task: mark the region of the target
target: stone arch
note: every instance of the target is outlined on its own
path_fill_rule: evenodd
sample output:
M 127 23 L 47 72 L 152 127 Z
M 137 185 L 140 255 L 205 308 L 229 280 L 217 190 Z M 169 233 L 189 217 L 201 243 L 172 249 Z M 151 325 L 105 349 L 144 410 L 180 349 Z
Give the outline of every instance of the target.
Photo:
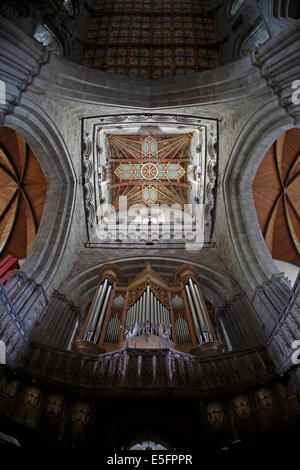
M 17 106 L 12 114 L 7 114 L 4 125 L 13 129 L 21 135 L 34 152 L 41 166 L 47 182 L 47 192 L 43 215 L 36 238 L 30 253 L 22 268 L 28 278 L 33 278 L 38 283 L 43 284 L 43 288 L 47 290 L 55 276 L 63 255 L 68 235 L 73 212 L 76 189 L 76 180 L 73 165 L 65 143 L 57 128 L 42 109 L 24 97 L 21 105 Z
M 223 184 L 223 190 L 231 240 L 240 267 L 248 283 L 247 292 L 250 297 L 254 294 L 256 288 L 275 277 L 278 276 L 279 272 L 267 248 L 258 223 L 252 190 L 252 183 L 258 168 L 265 154 L 274 141 L 285 131 L 294 126 L 292 118 L 287 115 L 283 109 L 279 108 L 277 100 L 274 98 L 261 108 L 248 120 L 234 146 L 226 169 Z
M 199 273 L 199 283 L 206 299 L 217 307 L 222 305 L 242 292 L 238 284 L 228 273 L 217 270 L 200 263 L 178 258 L 151 256 L 133 257 L 122 258 L 110 260 L 110 262 L 117 265 L 122 269 L 127 269 L 130 273 L 130 262 L 137 270 L 131 277 L 135 276 L 137 272 L 141 271 L 145 266 L 146 261 L 151 261 L 151 264 L 155 270 L 159 270 L 160 265 L 168 268 L 173 273 L 182 264 L 188 263 L 196 267 Z M 60 289 L 68 299 L 70 299 L 83 310 L 85 306 L 91 300 L 99 281 L 98 271 L 101 266 L 108 262 L 104 261 L 88 267 L 71 277 L 71 276 L 63 283 Z

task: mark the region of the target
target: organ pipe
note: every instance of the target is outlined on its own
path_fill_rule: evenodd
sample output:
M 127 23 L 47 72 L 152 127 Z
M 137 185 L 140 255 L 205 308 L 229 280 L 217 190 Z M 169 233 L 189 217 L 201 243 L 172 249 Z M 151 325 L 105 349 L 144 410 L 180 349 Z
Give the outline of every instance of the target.
M 200 296 L 199 290 L 197 284 L 194 283 L 194 289 L 198 303 L 204 322 L 206 326 L 206 329 L 209 333 L 212 338 L 210 339 L 213 339 L 213 334 L 211 330 L 211 327 L 208 321 L 206 314 L 205 308 L 203 304 L 203 302 Z
M 190 279 L 189 278 L 189 282 L 190 290 L 192 295 L 193 301 L 195 308 L 196 313 L 200 326 L 201 331 L 203 332 L 207 330 L 207 328 L 205 320 L 203 317 L 203 314 L 201 306 L 199 304 L 197 296 L 195 290 L 195 286 L 192 280 Z
M 139 334 L 143 334 L 146 332 L 151 332 L 157 335 L 159 325 L 161 325 L 165 328 L 169 328 L 170 324 L 170 311 L 156 298 L 155 294 L 151 290 L 149 285 L 146 289 L 142 295 L 132 306 L 128 308 L 125 323 L 126 329 L 132 330 L 137 322 L 139 326 Z
M 110 284 L 107 290 L 105 298 L 102 304 L 100 313 L 98 319 L 95 332 L 94 337 L 93 339 L 96 344 L 100 336 L 102 326 L 106 311 L 107 306 L 109 299 L 110 294 L 112 287 Z
M 94 334 L 95 328 L 104 297 L 106 290 L 108 282 L 106 278 L 103 283 L 100 286 L 94 303 L 92 309 L 86 330 L 85 336 L 88 341 L 91 340 Z
M 202 342 L 200 325 L 199 324 L 198 319 L 194 305 L 191 295 L 190 290 L 188 285 L 185 285 L 185 289 L 187 294 L 189 304 L 192 315 L 193 320 L 194 324 L 195 330 L 196 335 L 200 343 Z

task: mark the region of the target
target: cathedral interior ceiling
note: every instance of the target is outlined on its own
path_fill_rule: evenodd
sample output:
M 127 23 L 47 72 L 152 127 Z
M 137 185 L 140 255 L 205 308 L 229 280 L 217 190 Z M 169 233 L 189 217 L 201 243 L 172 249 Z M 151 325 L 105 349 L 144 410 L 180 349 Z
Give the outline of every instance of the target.
M 19 259 L 23 259 L 27 257 L 35 239 L 42 216 L 44 204 L 46 196 L 47 186 L 45 178 L 37 159 L 25 141 L 14 131 L 6 127 L 1 127 L 0 132 L 0 257 L 3 258 L 7 255 L 11 255 Z
M 273 258 L 291 263 L 300 266 L 300 193 L 299 189 L 300 179 L 300 129 L 290 129 L 279 137 L 270 148 L 263 159 L 255 177 L 253 184 L 254 199 L 259 223 L 268 248 Z
M 178 246 L 184 247 L 188 244 L 198 243 L 198 247 L 213 246 L 213 231 L 218 142 L 218 132 L 216 120 L 184 115 L 150 114 L 129 114 L 84 118 L 82 130 L 82 160 L 86 222 L 88 233 L 87 247 L 118 246 L 126 245 L 136 248 L 147 243 L 156 248 L 166 245 L 170 248 Z M 174 216 L 174 223 L 170 228 L 170 216 L 159 205 L 171 206 L 177 203 L 179 209 Z M 189 221 L 182 219 L 182 208 L 190 216 Z M 145 210 L 135 209 L 137 204 L 142 204 Z M 115 210 L 117 214 L 117 226 L 115 230 Z M 121 202 L 121 198 L 126 199 L 124 208 Z M 108 208 L 109 203 L 114 209 Z
M 148 79 L 172 78 L 214 68 L 220 66 L 220 44 L 217 39 L 214 15 L 209 1 L 179 0 L 175 2 L 167 0 L 152 2 L 148 0 L 127 1 L 100 0 L 93 2 L 86 35 L 82 45 L 82 65 L 114 74 Z

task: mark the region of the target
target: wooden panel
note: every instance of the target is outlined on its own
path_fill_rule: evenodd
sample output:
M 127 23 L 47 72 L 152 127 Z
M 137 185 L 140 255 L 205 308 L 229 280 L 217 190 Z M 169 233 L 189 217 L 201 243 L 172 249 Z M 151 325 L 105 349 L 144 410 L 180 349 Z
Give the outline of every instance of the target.
M 300 265 L 300 243 L 299 239 L 300 229 L 300 129 L 291 129 L 278 138 L 266 154 L 258 170 L 253 183 L 253 191 L 258 220 L 267 245 L 272 257 L 278 259 Z
M 29 148 L 25 141 L 14 131 L 6 127 L 0 127 L 0 256 L 3 257 L 9 254 L 17 258 L 25 259 L 28 255 L 33 244 L 42 215 L 47 189 L 46 181 L 39 164 L 36 158 Z

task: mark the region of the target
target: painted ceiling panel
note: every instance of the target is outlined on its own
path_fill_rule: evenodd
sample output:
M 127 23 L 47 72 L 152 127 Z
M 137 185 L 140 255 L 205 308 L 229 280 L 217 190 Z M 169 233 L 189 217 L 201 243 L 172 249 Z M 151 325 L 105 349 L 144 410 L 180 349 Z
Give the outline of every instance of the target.
M 132 1 L 114 0 L 96 0 L 91 7 L 88 29 L 85 40 L 82 44 L 82 64 L 111 73 L 147 79 L 169 78 L 214 68 L 220 66 L 220 44 L 217 39 L 214 17 L 211 2 L 203 0 L 148 0 Z
M 128 207 L 139 202 L 149 206 L 156 204 L 166 204 L 171 205 L 177 202 L 182 208 L 188 201 L 186 171 L 186 167 L 189 160 L 189 150 L 192 134 L 161 136 L 124 136 L 109 134 L 108 139 L 110 147 L 113 180 L 110 186 L 113 204 L 117 208 L 120 196 L 127 196 Z

